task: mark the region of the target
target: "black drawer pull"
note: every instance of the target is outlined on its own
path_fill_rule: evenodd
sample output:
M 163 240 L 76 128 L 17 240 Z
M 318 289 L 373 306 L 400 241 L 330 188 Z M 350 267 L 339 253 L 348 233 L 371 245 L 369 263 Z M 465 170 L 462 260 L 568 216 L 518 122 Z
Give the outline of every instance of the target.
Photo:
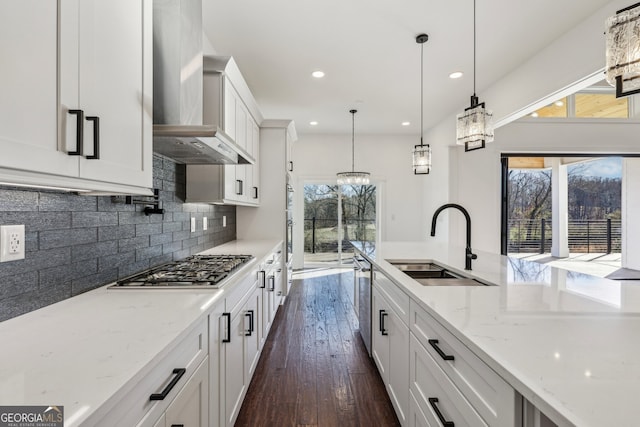
M 155 393 L 150 395 L 150 400 L 154 401 L 157 400 L 164 400 L 186 372 L 186 368 L 177 368 L 172 371 L 172 375 L 176 375 L 173 378 L 161 393 Z
M 251 332 L 253 332 L 255 331 L 254 316 L 254 310 L 249 310 L 250 316 L 250 328 Z
M 260 282 L 259 288 L 263 288 L 262 289 L 266 288 L 266 272 L 265 270 L 261 270 L 257 273 L 261 276 L 259 279 L 261 283 Z
M 99 149 L 100 145 L 99 140 L 100 131 L 99 130 L 99 117 L 95 116 L 87 116 L 85 120 L 93 122 L 93 155 L 85 156 L 87 160 L 88 159 L 100 159 Z
M 248 310 L 248 312 L 244 315 L 249 317 L 249 327 L 247 331 L 245 331 L 245 336 L 251 336 L 253 331 L 253 310 Z
M 184 424 L 172 424 L 171 427 L 184 427 Z
M 429 403 L 432 408 L 436 414 L 439 420 L 443 427 L 455 427 L 455 426 L 454 422 L 446 420 L 436 404 L 439 402 L 439 398 L 428 398 Z
M 254 191 L 253 198 L 256 199 L 258 199 L 259 196 L 258 187 L 255 186 L 253 187 Z
M 76 115 L 77 122 L 76 123 L 76 151 L 68 151 L 68 155 L 73 155 L 71 156 L 79 155 L 83 155 L 83 146 L 84 142 L 83 140 L 84 118 L 84 110 L 71 109 L 67 113 Z
M 223 343 L 230 343 L 231 341 L 231 313 L 223 313 L 222 316 L 227 318 L 227 337 L 222 340 Z
M 292 172 L 293 172 L 294 167 L 293 165 L 293 161 L 289 161 L 289 171 Z
M 452 355 L 448 355 L 443 352 L 438 345 L 439 341 L 438 339 L 429 339 L 428 342 L 436 351 L 440 356 L 442 359 L 447 360 L 455 360 L 455 357 Z
M 241 180 L 236 180 L 236 195 L 243 195 L 243 181 Z
M 379 324 L 381 335 L 388 335 L 388 333 L 385 327 L 384 323 L 385 317 L 389 314 L 384 310 L 379 310 Z

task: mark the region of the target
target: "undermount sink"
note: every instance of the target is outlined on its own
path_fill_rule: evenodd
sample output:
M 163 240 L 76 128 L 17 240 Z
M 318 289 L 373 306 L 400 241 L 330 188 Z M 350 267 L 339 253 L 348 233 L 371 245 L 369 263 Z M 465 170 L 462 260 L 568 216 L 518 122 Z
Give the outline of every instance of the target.
M 443 267 L 428 260 L 401 260 L 387 259 L 386 261 L 423 286 L 485 286 L 486 284 L 472 278 L 468 278 L 462 275 L 453 272 Z

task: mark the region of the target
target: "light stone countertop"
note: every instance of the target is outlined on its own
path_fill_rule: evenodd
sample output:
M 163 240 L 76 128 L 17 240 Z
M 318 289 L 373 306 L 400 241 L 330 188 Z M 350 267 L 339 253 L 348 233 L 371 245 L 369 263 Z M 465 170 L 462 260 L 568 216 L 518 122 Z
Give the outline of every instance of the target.
M 527 399 L 559 425 L 594 426 L 640 426 L 640 281 L 615 281 L 494 254 L 479 252 L 472 271 L 464 271 L 464 248 L 424 242 L 384 242 L 363 251 L 377 267 L 385 272 L 426 310 Z M 387 262 L 386 259 L 428 259 L 463 274 L 498 286 L 422 286 Z
M 253 254 L 256 259 L 245 265 L 220 289 L 187 290 L 159 288 L 141 289 L 109 289 L 108 285 L 26 314 L 0 323 L 0 405 L 64 405 L 66 427 L 77 426 L 88 420 L 103 408 L 112 404 L 118 393 L 136 383 L 161 359 L 169 353 L 182 337 L 198 325 L 210 311 L 254 264 L 282 244 L 278 240 L 248 241 L 228 242 L 201 253 L 206 254 Z

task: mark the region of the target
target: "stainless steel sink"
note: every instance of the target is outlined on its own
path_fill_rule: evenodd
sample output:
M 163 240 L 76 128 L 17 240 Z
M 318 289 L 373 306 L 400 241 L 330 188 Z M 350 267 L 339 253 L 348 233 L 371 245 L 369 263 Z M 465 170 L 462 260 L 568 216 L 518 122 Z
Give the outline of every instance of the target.
M 452 271 L 429 260 L 407 260 L 387 259 L 386 261 L 420 284 L 424 286 L 485 286 L 486 284 L 472 278 L 468 278 Z

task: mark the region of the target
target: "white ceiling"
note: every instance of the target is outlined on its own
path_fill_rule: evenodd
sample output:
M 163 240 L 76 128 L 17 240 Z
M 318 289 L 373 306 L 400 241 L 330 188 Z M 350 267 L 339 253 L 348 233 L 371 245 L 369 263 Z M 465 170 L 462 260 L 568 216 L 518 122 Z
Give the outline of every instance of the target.
M 356 133 L 399 134 L 420 134 L 420 46 L 414 40 L 419 33 L 427 33 L 430 39 L 424 46 L 424 129 L 468 106 L 473 89 L 473 0 L 203 0 L 203 17 L 204 31 L 218 54 L 234 56 L 266 119 L 294 119 L 298 133 L 351 133 L 351 109 L 356 107 Z M 481 102 L 483 90 L 611 0 L 477 0 L 477 92 Z M 464 76 L 456 81 L 448 78 L 452 71 L 464 71 Z M 313 79 L 311 72 L 318 69 L 327 73 L 323 79 Z M 308 125 L 312 119 L 320 123 L 314 127 Z M 401 126 L 402 121 L 411 121 L 411 126 Z

